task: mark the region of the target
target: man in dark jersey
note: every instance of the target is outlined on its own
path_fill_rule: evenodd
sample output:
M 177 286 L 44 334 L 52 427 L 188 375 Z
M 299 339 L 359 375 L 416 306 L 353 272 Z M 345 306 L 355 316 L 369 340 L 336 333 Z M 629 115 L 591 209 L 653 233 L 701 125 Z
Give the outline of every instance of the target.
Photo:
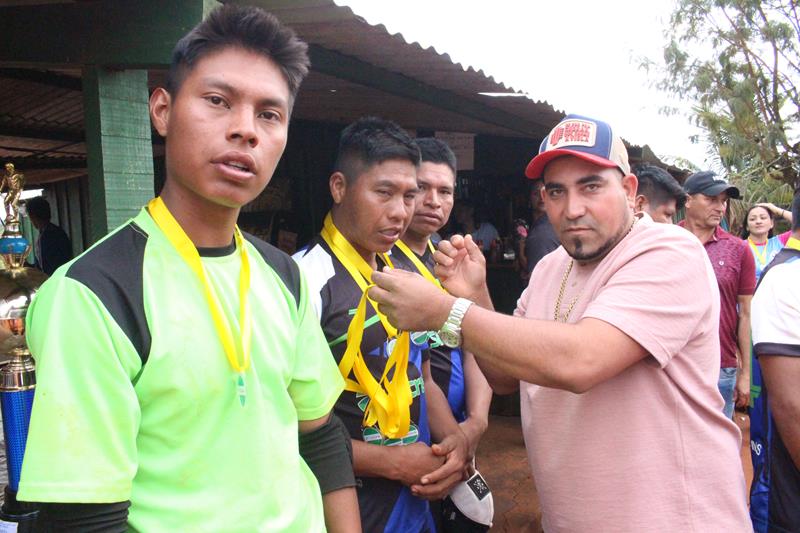
M 433 252 L 435 245 L 430 238 L 447 223 L 453 207 L 457 169 L 455 155 L 446 143 L 436 138 L 420 138 L 415 141 L 420 150 L 421 162 L 417 175 L 418 193 L 416 199 L 414 215 L 408 228 L 392 250 L 391 258 L 396 268 L 432 275 L 434 267 Z M 432 378 L 448 399 L 452 413 L 469 441 L 470 455 L 474 456 L 478 444 L 488 424 L 488 415 L 492 394 L 491 389 L 472 355 L 468 353 L 463 354 L 459 348 L 450 348 L 444 345 L 435 332 L 429 332 Z
M 344 421 L 352 439 L 359 504 L 364 531 L 410 533 L 433 531 L 433 523 L 426 499 L 441 499 L 462 477 L 467 455 L 466 439 L 451 415 L 446 398 L 437 387 L 426 386 L 423 375 L 429 365 L 426 334 L 413 334 L 404 355 L 394 348 L 402 347 L 401 338 L 395 338 L 396 332 L 368 301 L 360 322 L 358 312 L 364 291 L 374 270 L 392 262 L 385 255 L 401 235 L 412 217 L 417 187 L 418 148 L 397 124 L 374 118 L 363 118 L 349 126 L 342 132 L 337 160 L 329 182 L 334 204 L 321 232 L 295 258 L 308 278 L 324 332 L 336 360 L 352 387 L 348 386 L 336 403 L 335 412 Z M 379 418 L 377 423 L 369 419 L 369 409 L 381 402 L 358 390 L 355 381 L 380 380 L 386 370 L 396 380 L 406 376 L 408 384 L 393 391 L 387 384 L 385 401 L 390 402 L 398 395 L 410 393 L 409 423 L 405 432 L 393 435 Z M 358 348 L 371 377 L 350 372 L 349 353 Z M 393 372 L 403 365 L 391 366 L 405 356 L 409 359 L 405 373 Z M 359 343 L 349 335 L 364 335 Z M 431 437 L 440 444 L 429 445 Z
M 440 284 L 433 274 L 434 268 L 433 252 L 435 244 L 430 240 L 447 222 L 453 207 L 456 182 L 457 165 L 455 155 L 444 141 L 434 138 L 420 138 L 415 140 L 420 151 L 421 161 L 417 174 L 418 193 L 416 198 L 413 218 L 403 236 L 392 249 L 390 256 L 395 267 L 421 274 L 434 284 Z M 468 439 L 470 459 L 474 457 L 479 442 L 488 425 L 488 413 L 493 393 L 471 353 L 463 353 L 459 347 L 451 348 L 445 345 L 436 332 L 426 332 L 430 350 L 430 374 L 423 375 L 427 388 L 432 380 L 446 396 L 453 416 Z M 432 502 L 432 511 L 439 531 L 446 529 L 447 519 L 451 511 L 448 504 L 443 509 L 440 502 Z
M 347 435 L 339 420 L 329 414 L 344 385 L 315 316 L 307 284 L 290 257 L 235 226 L 241 208 L 264 191 L 285 148 L 292 105 L 308 66 L 307 46 L 273 16 L 260 9 L 229 4 L 216 8 L 176 45 L 165 85 L 154 90 L 149 103 L 153 126 L 166 140 L 166 180 L 162 191 L 138 215 L 59 270 L 41 287 L 27 315 L 29 347 L 37 362 L 37 385 L 18 496 L 23 501 L 40 502 L 36 531 L 82 532 L 91 531 L 289 531 L 298 533 L 360 530 Z

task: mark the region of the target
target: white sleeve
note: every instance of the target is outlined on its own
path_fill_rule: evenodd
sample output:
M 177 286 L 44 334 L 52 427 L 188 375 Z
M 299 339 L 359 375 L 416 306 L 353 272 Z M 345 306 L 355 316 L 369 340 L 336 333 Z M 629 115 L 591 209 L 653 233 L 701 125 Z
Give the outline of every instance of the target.
M 302 250 L 296 253 L 292 256 L 299 266 L 306 278 L 308 283 L 310 294 L 310 302 L 318 319 L 322 316 L 322 300 L 321 291 L 330 278 L 334 276 L 335 272 L 330 255 L 320 245 L 316 245 L 309 250 Z

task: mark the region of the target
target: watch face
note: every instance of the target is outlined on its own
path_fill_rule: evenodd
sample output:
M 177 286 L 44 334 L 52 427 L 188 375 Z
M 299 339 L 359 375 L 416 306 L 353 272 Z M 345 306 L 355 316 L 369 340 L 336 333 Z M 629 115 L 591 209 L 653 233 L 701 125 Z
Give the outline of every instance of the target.
M 444 345 L 450 348 L 455 348 L 459 346 L 460 342 L 460 335 L 452 330 L 444 329 L 439 332 L 439 336 Z

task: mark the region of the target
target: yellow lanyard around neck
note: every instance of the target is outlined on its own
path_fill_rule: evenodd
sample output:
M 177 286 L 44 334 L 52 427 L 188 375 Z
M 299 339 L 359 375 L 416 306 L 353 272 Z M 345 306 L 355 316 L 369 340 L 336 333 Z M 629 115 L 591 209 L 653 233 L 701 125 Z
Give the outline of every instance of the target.
M 328 213 L 325 218 L 321 235 L 325 241 L 362 291 L 366 291 L 371 284 L 371 277 L 373 269 L 359 254 L 333 223 L 330 213 Z M 368 298 L 375 311 L 390 338 L 398 336 L 397 330 L 391 324 L 386 316 L 378 310 L 377 304 Z M 390 259 L 383 253 L 382 258 L 390 268 L 394 268 Z
M 402 240 L 398 240 L 395 244 L 398 249 L 410 260 L 420 274 L 433 284 L 443 289 L 440 282 L 430 271 L 424 263 L 419 258 Z M 429 239 L 427 244 L 432 254 L 434 251 L 433 245 Z
M 241 264 L 239 279 L 239 309 L 240 345 L 242 356 L 240 361 L 230 324 L 221 309 L 221 305 L 214 289 L 207 277 L 197 249 L 170 212 L 160 197 L 156 197 L 148 203 L 147 208 L 151 216 L 181 257 L 196 275 L 202 286 L 205 298 L 216 330 L 227 358 L 232 368 L 237 374 L 237 391 L 241 405 L 245 405 L 246 393 L 244 377 L 250 364 L 251 346 L 251 313 L 248 296 L 250 281 L 250 265 L 243 238 L 237 225 L 234 230 L 235 243 L 240 252 Z
M 800 251 L 800 239 L 798 239 L 794 237 L 790 237 L 787 242 L 785 246 L 787 248 L 789 248 Z
M 367 295 L 373 270 L 335 226 L 329 213 L 325 219 L 321 235 L 332 251 L 363 292 L 361 298 L 348 328 L 346 349 L 339 364 L 339 369 L 345 381 L 345 390 L 366 395 L 369 401 L 364 413 L 364 426 L 377 425 L 381 434 L 389 438 L 401 438 L 408 433 L 410 425 L 410 407 L 413 400 L 407 373 L 410 348 L 410 337 L 408 332 L 398 332 L 388 321 L 385 315 L 379 311 L 377 306 Z M 396 338 L 380 380 L 375 379 L 368 368 L 361 349 L 366 313 L 367 300 L 372 305 L 385 329 L 389 339 Z M 352 372 L 356 380 L 349 379 Z M 394 367 L 391 380 L 389 375 Z
M 763 250 L 759 251 L 759 246 L 748 236 L 748 242 L 758 262 L 762 267 L 766 265 L 766 254 L 768 243 L 767 241 L 763 246 Z

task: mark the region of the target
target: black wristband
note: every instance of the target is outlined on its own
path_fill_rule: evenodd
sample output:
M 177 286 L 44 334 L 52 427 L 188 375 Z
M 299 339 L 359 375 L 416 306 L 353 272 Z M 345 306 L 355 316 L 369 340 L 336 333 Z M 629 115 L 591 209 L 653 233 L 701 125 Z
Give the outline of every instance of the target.
M 353 470 L 352 445 L 349 434 L 340 419 L 331 413 L 328 422 L 313 431 L 299 434 L 299 452 L 317 479 L 323 495 L 339 489 L 356 486 Z
M 53 532 L 66 533 L 81 533 L 85 532 L 102 533 L 123 533 L 128 531 L 127 519 L 130 501 L 123 502 L 95 504 L 77 503 L 37 503 L 36 505 L 39 510 L 38 518 L 34 522 L 32 530 L 35 533 L 49 533 Z

